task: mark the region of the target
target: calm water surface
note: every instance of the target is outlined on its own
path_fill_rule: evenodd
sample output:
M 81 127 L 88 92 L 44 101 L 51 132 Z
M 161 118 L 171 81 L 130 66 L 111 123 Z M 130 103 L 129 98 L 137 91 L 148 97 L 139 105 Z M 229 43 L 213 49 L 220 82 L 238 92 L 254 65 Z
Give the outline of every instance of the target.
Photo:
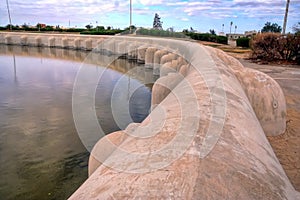
M 72 96 L 73 84 L 77 73 L 87 53 L 83 52 L 52 49 L 45 49 L 4 46 L 0 46 L 0 199 L 67 199 L 84 181 L 87 177 L 87 164 L 89 153 L 82 144 L 75 128 L 72 115 Z M 138 73 L 134 77 L 124 76 L 126 70 L 133 68 L 135 64 L 131 64 L 124 60 L 116 60 L 109 69 L 103 68 L 99 62 L 99 55 L 94 55 L 94 59 L 84 61 L 93 70 L 105 70 L 103 77 L 99 82 L 96 94 L 96 111 L 99 122 L 106 134 L 120 129 L 114 119 L 110 108 L 111 96 L 121 107 L 125 98 L 129 96 L 130 114 L 133 121 L 140 122 L 147 116 L 150 105 L 151 93 L 150 88 L 141 83 L 141 79 L 152 71 L 144 71 L 142 67 L 137 68 Z M 111 94 L 120 79 L 122 83 L 117 93 Z M 125 117 L 121 124 L 125 125 L 132 120 Z M 139 88 L 132 92 L 130 88 Z M 119 110 L 121 117 L 123 111 Z

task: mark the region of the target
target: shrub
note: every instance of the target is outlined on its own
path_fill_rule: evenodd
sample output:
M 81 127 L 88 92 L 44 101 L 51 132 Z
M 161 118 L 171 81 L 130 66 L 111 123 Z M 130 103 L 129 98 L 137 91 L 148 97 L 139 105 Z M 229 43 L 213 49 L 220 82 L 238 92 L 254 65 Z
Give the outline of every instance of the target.
M 217 36 L 217 43 L 226 44 L 228 44 L 228 38 L 224 36 Z
M 113 29 L 115 30 L 100 30 L 98 31 L 94 30 L 90 31 L 86 31 L 80 32 L 80 34 L 87 35 L 114 35 L 122 32 L 124 30 Z
M 207 33 L 199 33 L 187 32 L 189 33 L 185 33 L 186 35 L 192 37 L 190 38 L 196 40 L 205 41 L 214 42 L 224 44 L 228 44 L 228 38 L 224 36 L 219 36 Z
M 250 39 L 245 37 L 237 39 L 237 41 L 236 42 L 238 47 L 243 47 L 247 48 L 250 47 Z
M 87 29 L 79 28 L 71 28 L 63 30 L 65 32 L 81 32 L 86 30 Z
M 184 38 L 187 36 L 183 34 L 178 32 L 165 31 L 163 30 L 151 29 L 139 28 L 136 32 L 137 35 L 146 35 L 151 36 L 168 37 L 180 38 Z
M 251 45 L 252 50 L 253 50 L 252 54 L 252 58 L 261 59 L 268 61 L 280 60 L 293 61 L 300 62 L 300 36 L 298 35 L 290 34 L 286 35 L 282 35 L 278 33 L 262 33 L 264 34 L 259 34 L 255 36 L 252 40 Z

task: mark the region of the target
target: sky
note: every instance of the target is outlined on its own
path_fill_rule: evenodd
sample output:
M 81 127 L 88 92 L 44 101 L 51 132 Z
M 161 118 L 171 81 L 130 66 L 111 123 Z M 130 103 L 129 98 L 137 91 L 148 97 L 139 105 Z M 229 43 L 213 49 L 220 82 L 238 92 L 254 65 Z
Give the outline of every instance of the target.
M 133 25 L 140 27 L 144 27 L 151 28 L 152 26 L 155 13 L 158 13 L 165 29 L 172 27 L 178 32 L 191 27 L 199 32 L 209 32 L 210 29 L 214 29 L 217 33 L 223 30 L 223 23 L 225 33 L 230 32 L 230 22 L 233 22 L 232 33 L 237 25 L 236 33 L 244 33 L 244 31 L 257 30 L 261 30 L 266 22 L 276 23 L 282 27 L 285 12 L 286 0 L 204 0 L 200 1 L 188 0 L 132 0 L 133 18 Z M 88 24 L 95 26 L 99 25 L 108 26 L 122 29 L 129 26 L 129 10 L 130 0 L 8 0 L 13 25 L 21 25 L 25 23 L 31 25 L 35 25 L 41 23 L 52 25 L 58 25 L 66 27 L 79 27 L 84 27 Z M 289 9 L 289 13 L 287 27 L 287 32 L 292 32 L 292 28 L 296 23 L 300 22 L 300 0 L 291 0 Z M 0 25 L 3 26 L 9 24 L 6 0 L 1 0 L 0 13 Z

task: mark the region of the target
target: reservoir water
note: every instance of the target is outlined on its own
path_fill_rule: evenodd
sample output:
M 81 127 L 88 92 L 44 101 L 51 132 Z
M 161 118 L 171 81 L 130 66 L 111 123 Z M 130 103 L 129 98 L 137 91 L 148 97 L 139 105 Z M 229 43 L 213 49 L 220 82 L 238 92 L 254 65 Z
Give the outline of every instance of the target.
M 151 102 L 151 85 L 143 84 L 143 78 L 151 76 L 152 71 L 146 70 L 142 66 L 120 59 L 113 62 L 109 67 L 101 66 L 101 60 L 106 58 L 97 54 L 89 53 L 82 51 L 75 51 L 59 49 L 23 47 L 0 45 L 0 199 L 67 199 L 87 178 L 87 165 L 89 154 L 78 135 L 74 124 L 72 112 L 72 93 L 75 77 L 80 67 L 88 67 L 92 70 L 103 71 L 103 75 L 98 84 L 95 99 L 95 107 L 99 123 L 106 134 L 119 130 L 125 127 L 119 127 L 115 121 L 111 109 L 111 100 L 116 101 L 121 109 L 124 103 L 124 97 L 128 97 L 130 114 L 132 119 L 122 118 L 122 110 L 120 110 L 121 120 L 125 120 L 120 123 L 125 126 L 132 121 L 141 122 L 148 114 Z M 125 73 L 133 68 L 132 76 Z M 117 83 L 119 88 L 117 94 L 114 90 Z M 132 92 L 131 88 L 136 88 Z

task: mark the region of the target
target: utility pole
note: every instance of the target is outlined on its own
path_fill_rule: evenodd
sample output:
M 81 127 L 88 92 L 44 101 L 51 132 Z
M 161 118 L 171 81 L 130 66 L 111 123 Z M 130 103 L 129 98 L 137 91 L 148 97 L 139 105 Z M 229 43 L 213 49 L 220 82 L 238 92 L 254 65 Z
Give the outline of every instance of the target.
M 289 8 L 290 0 L 287 0 L 286 7 L 285 15 L 284 19 L 283 30 L 282 34 L 285 34 L 286 30 L 287 22 L 288 12 Z
M 130 0 L 130 35 L 132 31 L 132 0 Z
M 12 26 L 11 17 L 10 13 L 8 0 L 6 0 L 7 7 L 9 19 L 10 26 L 10 30 L 12 30 Z

